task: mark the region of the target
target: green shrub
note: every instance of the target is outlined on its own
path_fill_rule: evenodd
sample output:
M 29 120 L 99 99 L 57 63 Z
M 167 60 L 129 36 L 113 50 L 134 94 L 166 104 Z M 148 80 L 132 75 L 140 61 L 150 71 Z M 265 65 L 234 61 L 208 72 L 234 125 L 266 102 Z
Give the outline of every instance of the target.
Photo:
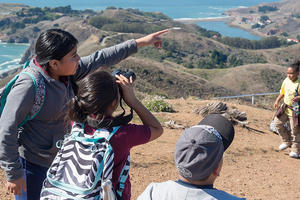
M 264 13 L 268 12 L 277 11 L 278 9 L 278 8 L 274 6 L 275 7 L 271 6 L 259 6 L 258 9 L 259 12 L 263 12 Z
M 109 10 L 117 10 L 117 8 L 113 6 L 110 6 L 105 9 Z
M 136 23 L 126 23 L 114 21 L 111 21 L 111 23 L 106 23 L 99 27 L 95 26 L 98 28 L 101 28 L 102 30 L 118 32 L 129 33 L 134 33 L 149 34 L 167 28 L 164 26 L 155 25 Z M 91 22 L 90 24 L 94 26 L 92 19 L 90 22 Z M 111 19 L 113 19 L 112 17 Z
M 261 22 L 266 22 L 267 20 L 271 20 L 270 19 L 268 16 L 264 15 L 265 16 L 261 16 L 260 19 Z
M 101 27 L 108 24 L 112 25 L 110 24 L 120 23 L 117 19 L 105 17 L 103 16 L 93 16 L 95 17 L 91 17 L 89 21 L 89 24 L 97 28 L 103 28 Z
M 175 112 L 175 111 L 172 106 L 161 98 L 159 99 L 154 99 L 147 101 L 146 99 L 145 105 L 148 110 L 152 112 Z
M 267 49 L 276 48 L 288 45 L 291 45 L 287 43 L 285 39 L 284 40 L 279 38 L 280 37 L 272 36 L 270 37 L 263 38 L 259 40 L 251 40 L 242 38 L 238 38 L 224 37 L 220 38 L 219 41 L 227 45 L 232 46 L 237 48 L 248 49 Z

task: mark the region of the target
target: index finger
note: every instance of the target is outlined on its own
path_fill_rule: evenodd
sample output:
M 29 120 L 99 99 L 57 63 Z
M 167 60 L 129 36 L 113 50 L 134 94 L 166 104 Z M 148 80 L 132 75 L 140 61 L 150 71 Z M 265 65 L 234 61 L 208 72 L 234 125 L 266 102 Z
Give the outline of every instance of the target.
M 153 33 L 153 36 L 158 36 L 164 33 L 168 32 L 168 29 L 167 29 Z

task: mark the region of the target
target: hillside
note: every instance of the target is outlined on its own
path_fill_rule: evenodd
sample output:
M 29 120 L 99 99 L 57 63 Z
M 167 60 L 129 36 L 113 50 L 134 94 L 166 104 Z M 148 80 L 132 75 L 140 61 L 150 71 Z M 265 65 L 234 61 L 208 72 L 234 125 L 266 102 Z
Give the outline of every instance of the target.
M 87 55 L 99 49 L 117 44 L 128 39 L 141 37 L 147 33 L 172 27 L 181 27 L 181 30 L 172 30 L 162 36 L 163 40 L 163 47 L 157 50 L 152 47 L 141 48 L 137 54 L 116 66 L 134 69 L 139 77 L 136 87 L 142 92 L 170 97 L 195 96 L 202 98 L 246 93 L 279 91 L 280 83 L 284 76 L 285 68 L 277 65 L 285 66 L 297 59 L 300 53 L 299 45 L 283 46 L 279 48 L 256 50 L 243 49 L 226 45 L 220 40 L 211 38 L 216 32 L 203 29 L 191 24 L 184 24 L 169 18 L 161 13 L 149 12 L 143 12 L 136 9 L 122 9 L 110 8 L 100 12 L 88 11 L 73 11 L 70 6 L 47 9 L 34 8 L 18 5 L 19 10 L 13 11 L 8 14 L 3 14 L 0 23 L 5 24 L 0 30 L 0 40 L 8 42 L 30 42 L 32 46 L 24 53 L 21 63 L 33 57 L 34 41 L 41 31 L 51 28 L 60 28 L 71 32 L 79 41 L 78 51 L 81 57 Z M 15 28 L 22 25 L 24 28 Z M 7 20 L 13 23 L 7 24 Z
M 279 136 L 268 131 L 269 123 L 273 115 L 273 111 L 261 109 L 255 107 L 237 104 L 233 102 L 226 102 L 229 108 L 235 107 L 247 113 L 249 124 L 248 126 L 261 132 L 253 131 L 235 125 L 236 134 L 233 143 L 225 153 L 223 168 L 215 184 L 216 188 L 223 189 L 232 194 L 252 200 L 262 199 L 263 200 L 271 200 L 300 199 L 300 193 L 299 189 L 300 181 L 299 177 L 300 173 L 299 167 L 300 159 L 293 159 L 288 156 L 289 151 L 278 152 L 277 148 L 280 143 Z M 130 177 L 132 185 L 132 199 L 135 199 L 145 188 L 151 182 L 159 182 L 178 179 L 176 169 L 174 165 L 173 156 L 174 148 L 177 140 L 182 130 L 171 129 L 165 128 L 163 136 L 151 143 L 134 148 L 131 153 L 131 164 Z M 170 120 L 174 120 L 179 123 L 189 126 L 195 125 L 201 120 L 201 116 L 191 112 L 195 109 L 205 105 L 210 101 L 202 101 L 190 99 L 175 99 L 169 101 L 177 112 L 175 113 L 154 113 L 162 122 Z M 11 196 L 5 191 L 5 181 L 1 170 L 0 177 L 0 200 L 10 200 Z
M 192 70 L 189 70 L 189 72 L 204 78 L 211 84 L 221 85 L 226 88 L 231 90 L 235 93 L 239 93 L 241 94 L 246 92 L 249 93 L 261 93 L 271 91 L 278 91 L 281 86 L 282 81 L 285 77 L 285 73 L 286 69 L 282 66 L 269 64 L 252 64 L 250 65 L 246 65 L 228 69 L 218 70 L 220 69 L 210 70 L 200 70 L 196 69 Z

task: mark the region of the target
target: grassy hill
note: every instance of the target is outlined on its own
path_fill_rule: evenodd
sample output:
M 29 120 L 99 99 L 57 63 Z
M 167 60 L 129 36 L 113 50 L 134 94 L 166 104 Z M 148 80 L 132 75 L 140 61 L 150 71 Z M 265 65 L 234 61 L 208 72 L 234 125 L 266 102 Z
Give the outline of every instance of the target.
M 269 64 L 252 64 L 250 65 L 246 65 L 233 68 L 225 69 L 219 70 L 221 69 L 209 70 L 199 70 L 195 69 L 193 70 L 189 70 L 189 72 L 199 76 L 205 78 L 212 84 L 213 83 L 218 85 L 222 85 L 222 86 L 235 92 L 241 94 L 246 92 L 249 93 L 255 93 L 273 91 L 279 91 L 282 81 L 285 77 L 285 67 Z
M 138 53 L 124 61 L 114 67 L 132 68 L 137 74 L 138 78 L 136 86 L 140 92 L 163 95 L 169 97 L 194 96 L 202 98 L 246 93 L 278 91 L 281 81 L 284 77 L 285 68 L 278 65 L 285 66 L 297 59 L 300 53 L 299 45 L 285 46 L 273 49 L 255 50 L 243 49 L 226 45 L 220 40 L 211 38 L 215 34 L 220 35 L 212 31 L 208 31 L 191 24 L 184 24 L 169 18 L 161 13 L 143 12 L 136 9 L 122 9 L 110 8 L 100 12 L 86 11 L 74 11 L 69 7 L 63 7 L 48 9 L 42 8 L 34 11 L 38 13 L 33 16 L 28 16 L 30 9 L 36 8 L 24 7 L 8 15 L 2 15 L 1 24 L 5 18 L 14 19 L 16 23 L 27 22 L 29 18 L 35 18 L 43 13 L 51 16 L 55 15 L 55 19 L 49 18 L 33 24 L 25 23 L 23 28 L 11 33 L 11 26 L 0 29 L 0 37 L 3 41 L 14 42 L 27 40 L 32 43 L 23 60 L 27 60 L 33 56 L 33 43 L 41 31 L 51 28 L 60 28 L 71 32 L 79 41 L 78 51 L 81 56 L 87 55 L 97 50 L 117 44 L 128 39 L 138 38 L 148 33 L 170 27 L 181 27 L 181 30 L 172 30 L 162 36 L 163 40 L 163 45 L 161 49 L 156 49 L 152 47 L 147 47 L 139 49 Z

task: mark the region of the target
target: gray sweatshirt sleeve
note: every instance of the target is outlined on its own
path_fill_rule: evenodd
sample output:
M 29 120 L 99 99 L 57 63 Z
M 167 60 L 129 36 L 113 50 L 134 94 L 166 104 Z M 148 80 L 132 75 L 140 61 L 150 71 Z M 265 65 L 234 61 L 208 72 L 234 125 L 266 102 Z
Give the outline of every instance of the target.
M 132 39 L 117 45 L 97 51 L 89 56 L 84 57 L 83 56 L 79 62 L 79 65 L 76 73 L 74 77 L 76 81 L 80 80 L 84 77 L 89 73 L 101 67 L 114 65 L 131 55 L 137 52 L 137 45 L 136 40 Z
M 18 136 L 17 132 L 18 130 L 17 126 L 25 119 L 26 115 L 30 112 L 34 102 L 34 87 L 32 79 L 27 75 L 21 73 L 7 97 L 7 101 L 6 103 L 0 119 L 0 163 L 5 172 L 6 177 L 8 181 L 15 180 L 21 177 L 24 173 L 20 161 L 19 163 L 18 140 Z

